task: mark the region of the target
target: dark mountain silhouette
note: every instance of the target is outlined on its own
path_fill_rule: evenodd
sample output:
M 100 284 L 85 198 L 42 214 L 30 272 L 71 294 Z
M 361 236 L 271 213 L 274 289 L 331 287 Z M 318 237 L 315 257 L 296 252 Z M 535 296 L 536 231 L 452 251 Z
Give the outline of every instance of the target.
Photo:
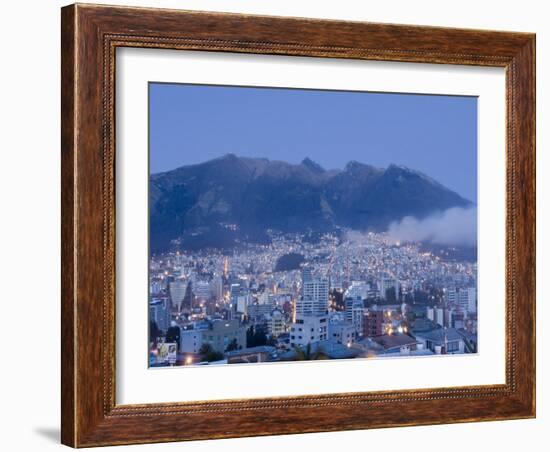
M 468 206 L 470 202 L 422 173 L 401 166 L 393 165 L 383 169 L 353 161 L 348 163 L 343 170 L 326 170 L 307 157 L 298 165 L 266 159 L 242 158 L 230 154 L 196 165 L 184 166 L 168 172 L 150 175 L 150 234 L 152 252 L 167 250 L 172 240 L 179 239 L 184 248 L 230 247 L 243 241 L 268 242 L 267 229 L 288 232 L 327 231 L 341 226 L 362 230 L 385 230 L 390 222 L 411 215 L 421 219 L 433 212 L 457 206 Z

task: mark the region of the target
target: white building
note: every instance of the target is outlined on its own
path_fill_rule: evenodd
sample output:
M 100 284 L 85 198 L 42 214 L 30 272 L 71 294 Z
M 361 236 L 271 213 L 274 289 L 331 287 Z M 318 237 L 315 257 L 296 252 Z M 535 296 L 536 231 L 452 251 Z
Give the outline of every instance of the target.
M 472 287 L 461 288 L 457 288 L 451 287 L 446 292 L 446 297 L 448 302 L 455 305 L 460 307 L 464 312 L 469 313 L 477 313 L 477 293 L 476 288 Z
M 436 308 L 435 311 L 435 317 L 434 321 L 438 324 L 442 326 L 446 325 L 445 324 L 444 320 L 444 310 L 441 308 Z
M 354 325 L 347 322 L 337 321 L 330 321 L 329 324 L 329 337 L 328 339 L 341 344 L 350 346 L 354 341 L 356 337 L 356 331 Z
M 347 323 L 353 325 L 357 334 L 362 334 L 363 328 L 363 318 L 366 311 L 363 300 L 360 295 L 355 298 L 345 298 L 344 303 L 345 305 L 344 318 Z
M 431 307 L 427 307 L 426 315 L 428 319 L 428 320 L 435 321 L 435 308 Z
M 304 282 L 313 280 L 313 270 L 311 266 L 307 265 L 303 267 L 302 272 L 302 281 L 304 284 Z
M 286 328 L 284 315 L 279 309 L 275 309 L 271 314 L 270 329 L 270 333 L 273 337 L 277 337 L 286 332 Z
M 302 282 L 302 299 L 296 302 L 296 313 L 298 316 L 317 315 L 325 315 L 327 312 L 329 304 L 329 281 L 326 279 L 308 279 Z
M 352 310 L 352 324 L 356 332 L 356 336 L 363 335 L 363 327 L 364 317 L 367 311 L 367 309 L 362 306 L 355 306 Z
M 344 294 L 344 298 L 365 299 L 367 298 L 371 290 L 371 285 L 363 281 L 353 281 Z
M 458 294 L 458 305 L 462 308 L 464 312 L 473 313 L 477 312 L 477 290 L 473 287 L 469 287 L 467 288 L 463 288 L 459 289 Z
M 236 312 L 238 312 L 246 315 L 248 312 L 248 308 L 250 296 L 247 294 L 245 295 L 241 295 L 237 296 L 235 301 L 236 303 Z
M 319 315 L 317 316 L 299 316 L 290 326 L 290 343 L 291 347 L 304 347 L 308 344 L 326 340 L 328 339 L 328 315 Z
M 194 330 L 186 330 L 180 329 L 180 353 L 198 353 L 202 345 L 202 331 L 193 329 Z
M 353 310 L 357 308 L 362 308 L 364 305 L 363 301 L 361 297 L 351 298 L 353 297 L 346 297 L 344 300 L 344 307 L 345 317 L 344 317 L 347 322 L 352 323 L 353 317 Z

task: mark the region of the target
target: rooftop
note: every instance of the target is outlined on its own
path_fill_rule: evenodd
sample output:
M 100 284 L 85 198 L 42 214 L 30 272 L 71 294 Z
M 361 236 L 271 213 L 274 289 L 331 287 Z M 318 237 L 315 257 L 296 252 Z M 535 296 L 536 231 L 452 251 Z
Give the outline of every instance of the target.
M 398 347 L 409 345 L 413 345 L 418 343 L 416 339 L 406 334 L 392 334 L 390 335 L 386 334 L 372 338 L 374 342 L 380 345 L 386 350 Z
M 417 318 L 419 319 L 415 319 L 413 323 L 411 328 L 414 333 L 428 332 L 429 331 L 434 330 L 438 328 L 438 325 L 433 321 L 426 318 Z
M 263 345 L 263 346 L 250 347 L 237 350 L 233 350 L 225 353 L 227 357 L 232 357 L 250 354 L 259 353 L 266 353 L 270 354 L 275 352 L 276 348 L 272 346 L 267 346 Z
M 334 359 L 355 358 L 360 354 L 360 350 L 354 349 L 346 346 L 342 344 L 331 341 L 323 341 L 319 343 L 319 348 L 321 352 L 329 357 L 329 358 Z
M 450 341 L 462 340 L 463 338 L 461 334 L 457 330 L 453 328 L 441 328 L 429 331 L 415 334 L 417 336 L 435 343 L 443 345 L 445 342 L 445 340 Z

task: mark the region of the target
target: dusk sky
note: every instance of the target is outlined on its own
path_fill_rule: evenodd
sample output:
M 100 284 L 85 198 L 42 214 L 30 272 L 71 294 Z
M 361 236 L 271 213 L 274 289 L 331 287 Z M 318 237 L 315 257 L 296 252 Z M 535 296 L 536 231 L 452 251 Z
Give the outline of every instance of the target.
M 200 163 L 230 153 L 245 157 L 257 157 L 299 163 L 307 156 L 327 169 L 342 168 L 351 160 L 386 168 L 391 163 L 404 165 L 425 173 L 469 200 L 476 202 L 477 194 L 477 98 L 473 97 L 310 90 L 151 83 L 149 87 L 150 111 L 150 169 L 153 174 L 186 165 Z

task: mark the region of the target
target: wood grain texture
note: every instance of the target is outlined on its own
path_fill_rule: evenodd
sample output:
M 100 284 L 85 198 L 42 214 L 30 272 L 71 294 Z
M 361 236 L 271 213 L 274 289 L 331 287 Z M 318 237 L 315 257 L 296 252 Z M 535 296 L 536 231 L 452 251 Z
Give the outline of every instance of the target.
M 66 444 L 75 444 L 74 430 L 76 388 L 74 384 L 75 369 L 73 344 L 75 340 L 74 318 L 76 310 L 73 305 L 76 300 L 74 293 L 74 252 L 75 248 L 74 231 L 74 170 L 73 165 L 76 147 L 74 142 L 75 134 L 75 92 L 74 88 L 75 78 L 75 66 L 74 51 L 75 47 L 74 12 L 73 8 L 62 9 L 61 50 L 61 65 L 62 77 L 61 90 L 62 94 L 61 103 L 62 119 L 61 142 L 61 190 L 62 194 L 61 199 L 61 248 L 62 263 L 61 276 L 61 300 L 62 304 L 61 335 L 62 348 L 61 353 L 61 388 L 62 392 L 61 409 L 63 415 L 62 442 Z
M 535 39 L 533 34 L 241 15 L 77 4 L 62 9 L 62 443 L 76 447 L 308 432 L 534 417 L 535 413 Z M 506 385 L 220 401 L 120 406 L 115 404 L 115 204 L 114 75 L 116 48 L 126 46 L 228 52 L 255 53 L 506 67 L 507 138 L 506 311 Z

